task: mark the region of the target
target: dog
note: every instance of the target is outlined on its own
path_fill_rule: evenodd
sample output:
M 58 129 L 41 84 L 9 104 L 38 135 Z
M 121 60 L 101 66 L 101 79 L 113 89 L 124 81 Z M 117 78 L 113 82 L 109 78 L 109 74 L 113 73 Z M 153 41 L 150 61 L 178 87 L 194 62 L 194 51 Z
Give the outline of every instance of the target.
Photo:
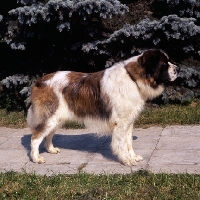
M 33 162 L 42 163 L 46 161 L 39 153 L 39 146 L 44 138 L 46 150 L 50 153 L 55 154 L 60 152 L 60 149 L 53 146 L 52 139 L 57 127 L 68 121 L 77 121 L 85 124 L 85 126 L 93 126 L 94 131 L 107 134 L 112 134 L 112 140 L 111 145 L 113 153 L 118 157 L 119 161 L 125 165 L 130 166 L 134 165 L 139 161 L 143 160 L 142 156 L 136 155 L 133 149 L 133 125 L 138 116 L 143 109 L 146 100 L 152 99 L 160 95 L 164 89 L 164 83 L 168 81 L 173 81 L 178 77 L 179 67 L 169 62 L 169 57 L 164 51 L 157 49 L 150 49 L 137 56 L 132 57 L 129 59 L 115 64 L 111 67 L 99 72 L 91 73 L 86 73 L 67 71 L 60 71 L 46 75 L 38 80 L 32 89 L 31 96 L 31 105 L 28 111 L 27 122 L 32 132 L 31 143 L 31 157 Z

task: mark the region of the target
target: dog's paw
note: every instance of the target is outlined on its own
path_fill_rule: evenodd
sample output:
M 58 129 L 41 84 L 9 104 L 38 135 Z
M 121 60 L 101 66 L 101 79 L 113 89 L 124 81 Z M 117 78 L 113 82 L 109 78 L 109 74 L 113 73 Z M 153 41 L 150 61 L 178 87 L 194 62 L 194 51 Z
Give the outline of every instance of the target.
M 46 162 L 46 159 L 44 157 L 40 156 L 39 155 L 37 162 L 37 163 L 41 164 Z
M 30 156 L 33 162 L 36 163 L 45 163 L 46 161 L 47 160 L 43 157 L 39 155 L 39 153 L 32 151 L 31 150 Z
M 37 158 L 32 158 L 32 160 L 33 162 L 41 164 L 46 162 L 46 159 L 43 157 L 39 155 Z
M 122 164 L 125 164 L 123 165 L 127 166 L 131 167 L 136 165 L 138 163 L 134 160 L 136 159 L 134 159 L 128 158 L 130 159 L 127 159 L 123 160 L 125 159 L 121 160 Z
M 48 152 L 52 154 L 56 154 L 61 152 L 59 148 L 53 147 L 55 148 L 52 148 L 48 149 Z
M 134 158 L 135 161 L 138 162 L 143 160 L 143 157 L 139 155 L 135 155 Z
M 142 159 L 143 161 L 143 157 L 139 155 L 135 155 L 131 160 L 131 158 L 127 160 L 123 161 L 123 164 L 127 166 L 131 166 L 129 167 L 137 165 L 137 162 L 141 161 Z

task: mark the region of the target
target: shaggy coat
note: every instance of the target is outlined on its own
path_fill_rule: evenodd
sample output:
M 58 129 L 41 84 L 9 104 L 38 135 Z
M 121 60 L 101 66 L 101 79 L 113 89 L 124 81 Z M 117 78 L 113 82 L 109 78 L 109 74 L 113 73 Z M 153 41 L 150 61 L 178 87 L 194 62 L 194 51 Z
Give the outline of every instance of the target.
M 57 127 L 68 121 L 77 121 L 93 128 L 95 132 L 99 132 L 107 134 L 112 134 L 112 140 L 111 145 L 113 152 L 123 164 L 131 166 L 142 160 L 141 156 L 135 154 L 133 150 L 133 126 L 134 122 L 142 110 L 146 100 L 155 98 L 163 92 L 164 88 L 163 83 L 167 81 L 171 81 L 175 80 L 178 74 L 178 67 L 169 62 L 167 54 L 160 50 L 148 50 L 138 56 L 133 57 L 123 62 L 117 63 L 111 67 L 99 72 L 93 73 L 84 73 L 68 71 L 60 71 L 46 75 L 37 81 L 32 90 L 31 99 L 31 106 L 28 111 L 28 125 L 32 131 L 31 148 L 31 157 L 33 162 L 44 163 L 45 159 L 39 155 L 39 146 L 43 139 L 45 139 L 45 146 L 48 152 L 55 154 L 61 150 L 53 146 L 52 139 Z

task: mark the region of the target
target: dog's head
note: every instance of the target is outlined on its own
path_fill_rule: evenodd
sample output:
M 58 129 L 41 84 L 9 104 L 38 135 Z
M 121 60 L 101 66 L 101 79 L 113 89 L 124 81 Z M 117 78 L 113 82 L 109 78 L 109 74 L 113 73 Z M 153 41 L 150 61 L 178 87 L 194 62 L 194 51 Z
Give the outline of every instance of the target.
M 167 82 L 168 81 L 173 81 L 177 78 L 180 68 L 173 64 L 169 62 L 169 58 L 167 54 L 161 50 L 155 49 L 145 51 L 140 57 L 139 60 L 140 65 L 145 69 L 146 75 L 153 78 L 158 84 Z

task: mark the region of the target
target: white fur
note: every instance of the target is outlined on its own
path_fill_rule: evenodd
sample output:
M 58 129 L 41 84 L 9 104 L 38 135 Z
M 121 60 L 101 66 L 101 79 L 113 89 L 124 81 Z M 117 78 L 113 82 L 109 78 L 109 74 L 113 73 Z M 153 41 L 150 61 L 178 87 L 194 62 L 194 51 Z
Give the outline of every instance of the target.
M 56 72 L 54 76 L 52 76 L 54 77 L 44 82 L 51 87 L 52 87 L 57 90 L 60 88 L 61 88 L 68 84 L 68 82 L 67 75 L 72 72 L 69 71 L 60 71 Z M 56 89 L 55 87 L 56 85 Z
M 143 100 L 145 100 L 145 101 L 149 99 L 152 99 L 160 95 L 164 90 L 164 89 L 163 85 L 159 85 L 158 88 L 155 89 L 153 88 L 149 85 L 147 85 L 140 81 L 137 81 L 137 84 L 140 90 L 140 94 Z
M 137 62 L 138 57 L 142 56 L 140 55 L 136 56 L 135 56 L 128 59 L 124 61 L 125 66 L 126 65 L 131 62 Z

